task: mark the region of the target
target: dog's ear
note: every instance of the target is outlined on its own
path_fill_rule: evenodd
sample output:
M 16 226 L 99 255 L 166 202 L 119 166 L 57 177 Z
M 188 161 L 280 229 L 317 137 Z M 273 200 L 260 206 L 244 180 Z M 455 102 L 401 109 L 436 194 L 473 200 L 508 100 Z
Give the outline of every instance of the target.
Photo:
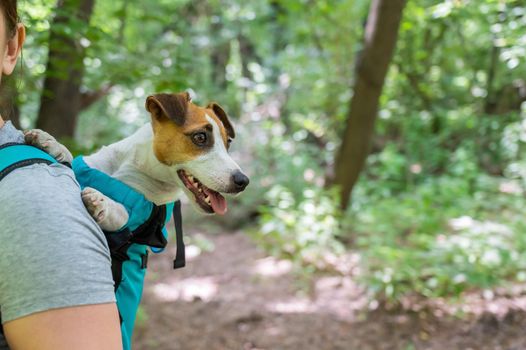
M 208 104 L 207 109 L 209 109 L 213 110 L 216 115 L 220 120 L 223 124 L 227 132 L 228 137 L 233 138 L 231 139 L 235 138 L 235 131 L 230 121 L 228 116 L 221 106 L 214 102 L 212 102 Z
M 188 104 L 191 100 L 190 96 L 188 92 L 182 92 L 184 93 L 170 94 L 165 94 L 163 93 L 150 96 L 146 99 L 146 110 L 151 113 L 152 117 L 158 120 L 169 119 L 176 123 L 177 125 L 182 126 L 185 122 L 188 108 Z

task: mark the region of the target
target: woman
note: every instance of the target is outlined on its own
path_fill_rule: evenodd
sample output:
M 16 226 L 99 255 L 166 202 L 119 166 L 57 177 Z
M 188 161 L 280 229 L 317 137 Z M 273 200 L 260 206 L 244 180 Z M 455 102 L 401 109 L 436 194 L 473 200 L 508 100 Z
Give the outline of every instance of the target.
M 49 165 L 35 164 L 15 170 L 0 181 L 0 309 L 5 339 L 0 333 L 0 349 L 7 349 L 5 338 L 11 349 L 69 350 L 74 349 L 122 349 L 118 313 L 116 308 L 108 247 L 102 232 L 86 211 L 82 202 L 79 187 L 70 168 L 57 164 Z M 13 72 L 25 37 L 25 27 L 17 22 L 16 0 L 1 0 L 0 5 L 0 82 L 2 74 L 8 75 Z M 23 134 L 0 117 L 0 145 L 8 143 L 23 143 Z

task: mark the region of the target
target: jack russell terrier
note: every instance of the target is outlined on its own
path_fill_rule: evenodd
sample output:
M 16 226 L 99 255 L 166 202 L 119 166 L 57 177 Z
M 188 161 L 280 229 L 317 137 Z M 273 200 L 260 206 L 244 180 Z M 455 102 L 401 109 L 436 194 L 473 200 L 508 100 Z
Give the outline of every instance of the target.
M 227 210 L 227 203 L 223 194 L 237 194 L 243 191 L 249 183 L 249 179 L 227 152 L 235 135 L 235 131 L 225 111 L 216 103 L 211 103 L 203 108 L 192 103 L 189 93 L 185 92 L 174 94 L 158 94 L 147 97 L 146 109 L 151 115 L 151 122 L 145 125 L 132 135 L 119 142 L 110 145 L 89 156 L 84 158 L 87 165 L 119 180 L 141 193 L 149 200 L 157 205 L 162 205 L 178 199 L 181 188 L 195 207 L 203 213 L 224 215 Z M 90 214 L 104 231 L 116 231 L 128 222 L 128 213 L 123 205 L 111 199 L 97 190 L 87 187 L 82 192 L 82 199 Z M 72 162 L 72 156 L 68 149 L 47 133 L 41 130 L 32 130 L 25 134 L 26 142 L 42 149 L 61 162 Z

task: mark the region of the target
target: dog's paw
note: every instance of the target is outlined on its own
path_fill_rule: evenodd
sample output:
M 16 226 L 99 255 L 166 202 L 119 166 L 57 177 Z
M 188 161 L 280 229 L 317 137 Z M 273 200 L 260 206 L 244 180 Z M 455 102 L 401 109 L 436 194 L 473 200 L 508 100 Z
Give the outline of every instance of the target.
M 25 141 L 26 143 L 37 147 L 43 150 L 50 155 L 60 162 L 64 162 L 71 163 L 73 159 L 72 155 L 66 147 L 58 142 L 55 138 L 46 132 L 42 130 L 38 129 L 33 129 L 25 132 Z
M 103 230 L 112 232 L 118 230 L 126 224 L 129 217 L 127 211 L 121 204 L 114 201 L 95 189 L 87 187 L 82 192 L 82 199 L 85 206 L 90 214 Z
M 107 214 L 108 208 L 107 202 L 104 195 L 98 191 L 92 188 L 87 187 L 83 190 L 81 195 L 84 204 L 86 208 L 90 214 L 95 220 L 99 224 L 105 219 Z

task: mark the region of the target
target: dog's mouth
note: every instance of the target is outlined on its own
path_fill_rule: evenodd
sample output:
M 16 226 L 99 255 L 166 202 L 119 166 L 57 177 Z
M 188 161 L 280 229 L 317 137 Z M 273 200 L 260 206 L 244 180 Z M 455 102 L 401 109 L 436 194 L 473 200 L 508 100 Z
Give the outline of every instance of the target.
M 197 203 L 204 211 L 211 214 L 215 213 L 223 216 L 227 211 L 227 203 L 225 198 L 218 192 L 207 187 L 192 175 L 184 170 L 178 170 L 178 175 L 187 189 L 191 191 L 194 196 Z

